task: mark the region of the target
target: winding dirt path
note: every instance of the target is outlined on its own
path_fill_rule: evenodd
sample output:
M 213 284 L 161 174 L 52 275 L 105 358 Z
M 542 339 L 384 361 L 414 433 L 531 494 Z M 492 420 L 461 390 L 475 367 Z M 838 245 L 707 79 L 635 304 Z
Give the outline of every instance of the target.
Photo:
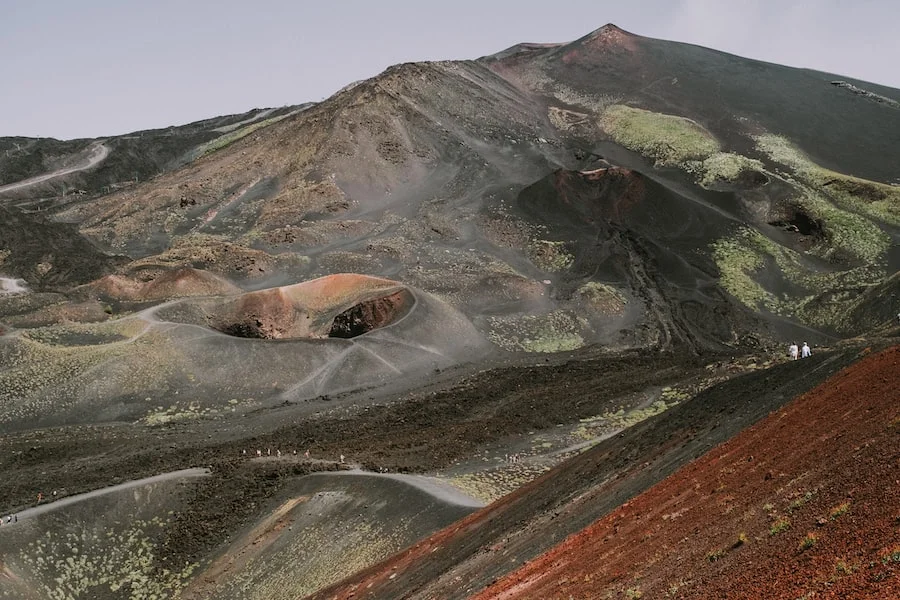
M 14 526 L 31 517 L 42 515 L 76 503 L 109 494 L 133 488 L 170 480 L 209 476 L 209 471 L 204 468 L 192 468 L 162 474 L 142 479 L 130 481 L 81 494 L 71 496 L 56 501 L 43 504 L 15 513 L 18 522 L 5 523 L 5 517 L 3 527 Z
M 86 159 L 71 167 L 67 167 L 0 187 L 0 194 L 32 186 L 56 178 L 92 168 L 104 160 L 109 154 L 109 148 L 101 142 L 97 142 L 90 147 L 90 151 Z
M 449 504 L 477 508 L 485 507 L 485 503 L 466 494 L 450 484 L 436 478 L 424 476 L 390 473 L 378 473 L 356 469 L 346 471 L 336 471 L 322 472 L 311 475 L 317 477 L 339 477 L 356 476 L 382 478 L 390 479 L 404 483 L 426 493 L 436 499 Z

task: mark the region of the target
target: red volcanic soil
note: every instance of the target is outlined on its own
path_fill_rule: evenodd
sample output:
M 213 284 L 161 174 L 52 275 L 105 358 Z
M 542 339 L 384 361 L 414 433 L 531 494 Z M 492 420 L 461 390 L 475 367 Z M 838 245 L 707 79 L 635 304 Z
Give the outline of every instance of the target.
M 639 37 L 623 30 L 612 24 L 607 24 L 583 38 L 565 46 L 561 58 L 562 63 L 566 65 L 576 65 L 606 60 L 607 62 L 610 56 L 618 56 L 636 63 L 641 48 L 637 42 Z
M 132 301 L 148 301 L 193 296 L 233 295 L 242 292 L 239 288 L 221 277 L 205 271 L 191 268 L 181 268 L 163 272 L 149 281 L 142 281 L 118 275 L 109 275 L 87 285 L 98 294 L 114 299 Z
M 893 347 L 851 366 L 687 466 L 476 596 L 481 600 L 525 598 L 716 598 L 815 599 L 900 598 L 900 346 Z

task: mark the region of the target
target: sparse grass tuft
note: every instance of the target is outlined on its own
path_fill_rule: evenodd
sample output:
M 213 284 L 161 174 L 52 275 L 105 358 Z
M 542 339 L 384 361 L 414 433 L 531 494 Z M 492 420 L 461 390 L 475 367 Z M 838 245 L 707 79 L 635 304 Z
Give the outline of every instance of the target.
M 810 532 L 801 541 L 798 548 L 802 551 L 812 548 L 817 543 L 818 539 L 817 534 Z
M 900 563 L 900 545 L 896 545 L 891 548 L 884 551 L 881 555 L 881 560 L 882 564 L 886 565 L 892 563 Z
M 710 562 L 715 562 L 725 557 L 728 552 L 724 549 L 717 549 L 712 551 L 711 551 L 706 554 L 706 559 Z
M 790 503 L 789 512 L 793 512 L 805 505 L 807 503 L 816 495 L 817 491 L 815 490 L 811 490 L 806 492 L 801 496 Z
M 776 520 L 771 526 L 769 530 L 769 535 L 773 536 L 783 532 L 790 528 L 791 524 L 790 520 L 785 517 L 781 517 Z
M 829 520 L 834 521 L 848 511 L 850 507 L 850 502 L 844 502 L 831 509 L 829 513 Z
M 852 574 L 855 569 L 853 567 L 843 560 L 838 560 L 835 564 L 834 570 L 837 575 L 847 575 Z

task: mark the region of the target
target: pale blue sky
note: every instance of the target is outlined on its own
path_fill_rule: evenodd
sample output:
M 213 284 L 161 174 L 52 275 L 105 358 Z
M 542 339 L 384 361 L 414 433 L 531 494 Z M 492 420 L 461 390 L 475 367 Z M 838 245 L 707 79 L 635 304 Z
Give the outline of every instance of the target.
M 745 56 L 795 66 L 814 68 L 900 88 L 900 34 L 900 3 L 895 0 L 661 0 L 553 0 L 445 0 L 439 3 L 422 0 L 256 0 L 252 1 L 214 0 L 0 0 L 0 136 L 95 137 L 184 123 L 218 115 L 322 99 L 352 81 L 374 76 L 391 64 L 407 61 L 472 58 L 498 51 L 519 42 L 569 42 L 609 22 L 637 34 L 694 43 Z

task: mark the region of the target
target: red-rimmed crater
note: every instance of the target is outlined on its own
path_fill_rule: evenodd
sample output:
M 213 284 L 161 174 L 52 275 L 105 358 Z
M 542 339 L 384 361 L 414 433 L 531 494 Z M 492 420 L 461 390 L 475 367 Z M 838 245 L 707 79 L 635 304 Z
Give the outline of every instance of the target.
M 353 338 L 397 322 L 407 314 L 415 303 L 415 297 L 410 290 L 393 281 L 353 274 L 338 274 L 294 285 L 247 293 L 236 298 L 213 304 L 205 302 L 202 307 L 207 326 L 235 337 L 265 339 L 288 339 Z

